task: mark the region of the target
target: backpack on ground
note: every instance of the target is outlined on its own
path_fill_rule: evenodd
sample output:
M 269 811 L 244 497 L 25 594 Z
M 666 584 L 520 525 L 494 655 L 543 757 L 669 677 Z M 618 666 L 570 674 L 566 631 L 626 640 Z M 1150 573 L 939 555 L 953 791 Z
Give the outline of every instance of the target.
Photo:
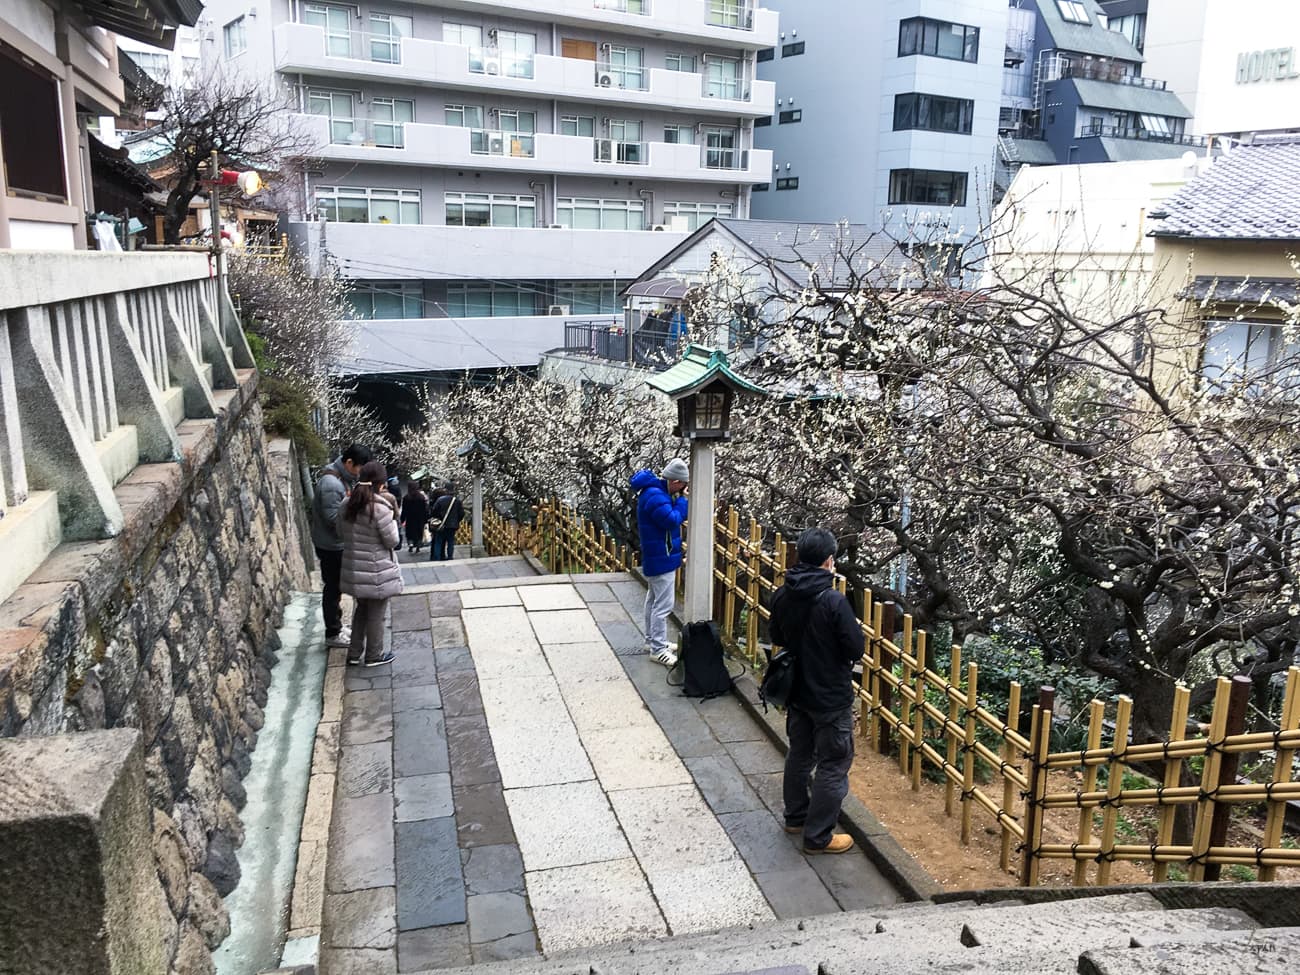
M 717 626 L 711 622 L 704 621 L 687 624 L 682 630 L 679 660 L 682 672 L 682 695 L 706 699 L 728 693 L 732 686 L 732 679 L 725 662 L 723 645 Z

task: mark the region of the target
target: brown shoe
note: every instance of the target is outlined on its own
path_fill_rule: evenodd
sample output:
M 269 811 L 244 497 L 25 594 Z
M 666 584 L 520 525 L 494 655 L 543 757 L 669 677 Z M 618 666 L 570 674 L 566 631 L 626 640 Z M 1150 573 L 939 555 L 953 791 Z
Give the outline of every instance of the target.
M 804 829 L 803 825 L 788 825 L 788 824 L 783 827 L 785 832 L 789 834 L 801 834 Z
M 813 848 L 805 845 L 804 850 L 805 854 L 834 854 L 843 853 L 851 849 L 854 844 L 853 838 L 845 834 L 838 834 L 833 836 L 828 845 L 822 848 Z

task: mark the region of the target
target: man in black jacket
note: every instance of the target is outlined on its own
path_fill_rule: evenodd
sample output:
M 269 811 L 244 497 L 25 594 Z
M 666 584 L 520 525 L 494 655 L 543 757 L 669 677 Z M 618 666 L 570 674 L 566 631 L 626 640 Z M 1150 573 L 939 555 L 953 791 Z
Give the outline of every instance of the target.
M 813 528 L 804 532 L 797 541 L 798 564 L 787 572 L 784 583 L 773 596 L 770 624 L 772 641 L 797 653 L 797 676 L 787 712 L 787 732 L 790 745 L 784 769 L 785 830 L 790 833 L 802 833 L 805 853 L 842 853 L 854 846 L 851 836 L 833 833 L 848 786 L 847 776 L 854 754 L 853 729 L 853 668 L 865 651 L 862 629 L 846 597 L 833 588 L 836 537 L 824 528 Z

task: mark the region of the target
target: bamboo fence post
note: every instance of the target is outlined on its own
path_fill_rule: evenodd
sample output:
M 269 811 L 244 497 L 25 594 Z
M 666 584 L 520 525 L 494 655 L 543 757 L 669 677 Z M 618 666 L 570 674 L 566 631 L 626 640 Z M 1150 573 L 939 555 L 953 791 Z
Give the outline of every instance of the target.
M 1279 731 L 1287 731 L 1300 728 L 1300 667 L 1292 666 L 1288 671 Z M 1285 819 L 1286 802 L 1282 800 L 1269 800 L 1262 845 L 1266 850 L 1280 847 Z M 1295 749 L 1276 749 L 1272 781 L 1274 785 L 1289 782 Z M 1275 881 L 1276 867 L 1269 866 L 1260 868 L 1258 879 L 1262 881 Z
M 1189 881 L 1204 882 L 1206 873 L 1204 858 L 1209 848 L 1213 811 L 1213 788 L 1218 782 L 1222 753 L 1218 750 L 1224 737 L 1231 686 L 1231 681 L 1225 677 L 1219 677 L 1216 683 L 1216 689 L 1201 781 L 1200 796 L 1196 804 L 1196 815 L 1193 836 L 1191 860 L 1189 866 Z
M 944 737 L 946 745 L 945 754 L 946 763 L 950 768 L 955 769 L 958 752 L 957 738 L 951 726 L 956 724 L 959 714 L 959 705 L 955 696 L 950 692 L 945 694 L 949 702 L 947 713 L 949 724 L 944 730 Z M 961 647 L 953 643 L 950 656 L 949 683 L 952 688 L 960 688 L 961 674 Z M 945 815 L 951 818 L 954 814 L 954 805 L 955 787 L 951 777 L 945 774 Z
M 1186 734 L 1186 726 L 1190 705 L 1190 691 L 1186 686 L 1177 685 L 1174 692 L 1173 709 L 1169 728 L 1168 743 L 1184 740 Z M 1177 808 L 1175 804 L 1165 803 L 1159 808 L 1156 842 L 1157 846 L 1167 846 L 1172 844 Z M 1180 783 L 1183 758 L 1171 758 L 1165 761 L 1163 788 L 1168 789 L 1177 787 Z M 1167 880 L 1169 863 L 1157 860 L 1153 865 L 1153 882 L 1162 883 Z
M 899 686 L 899 724 L 898 728 L 899 748 L 899 768 L 903 775 L 909 774 L 909 748 L 911 740 L 911 723 L 912 713 L 910 696 L 912 679 L 913 629 L 913 616 L 904 613 L 902 642 L 900 647 L 902 670 Z
M 1006 727 L 1018 731 L 1022 688 L 1020 683 L 1013 681 L 1010 685 Z M 1003 791 L 1001 809 L 1009 816 L 1014 805 L 1016 793 L 1015 783 L 1003 771 L 999 770 L 1003 783 Z M 1000 867 L 1005 871 L 1010 870 L 1010 860 L 1012 835 L 1006 823 L 1001 823 Z M 1015 746 L 1004 736 L 1001 749 L 1002 761 L 1009 766 L 1015 761 Z
M 978 687 L 978 665 L 972 661 L 967 666 L 967 683 L 964 722 L 964 736 L 962 752 L 963 787 L 961 797 L 961 841 L 963 845 L 969 845 L 971 832 L 972 810 L 974 790 L 975 760 L 974 744 L 976 740 L 977 729 Z
M 739 517 L 739 511 L 733 507 L 728 510 L 726 528 L 727 535 L 726 584 L 723 619 L 724 631 L 727 636 L 734 638 L 736 619 L 736 599 Z
M 1086 748 L 1089 752 L 1100 748 L 1104 726 L 1105 708 L 1104 702 L 1094 699 L 1089 706 L 1089 719 Z M 1089 807 L 1080 807 L 1079 820 L 1076 837 L 1076 841 L 1079 846 L 1087 845 L 1091 840 L 1093 825 L 1093 809 Z M 1079 790 L 1085 794 L 1096 790 L 1099 766 L 1086 764 L 1083 769 L 1082 782 Z M 1087 878 L 1087 861 L 1076 859 L 1074 863 L 1073 882 L 1074 886 L 1085 886 Z
M 758 656 L 758 648 L 760 584 L 759 580 L 761 568 L 760 561 L 762 534 L 761 526 L 751 517 L 750 522 L 749 547 L 749 563 L 746 599 L 748 610 L 746 633 L 746 645 L 751 661 L 756 660 Z
M 1039 692 L 1039 702 L 1034 706 L 1031 724 L 1029 786 L 1026 804 L 1021 882 L 1022 886 L 1037 886 L 1040 867 L 1038 851 L 1041 845 L 1044 815 L 1042 802 L 1047 790 L 1048 776 L 1046 762 L 1049 752 L 1051 717 L 1054 704 L 1055 688 L 1043 685 Z
M 1237 675 L 1232 678 L 1225 734 L 1228 738 L 1243 734 L 1253 682 L 1249 677 Z M 1216 798 L 1210 832 L 1209 848 L 1225 846 L 1232 812 L 1232 804 Z M 1223 753 L 1217 785 L 1221 787 L 1235 783 L 1241 752 Z M 1221 863 L 1212 862 L 1205 865 L 1205 881 L 1216 881 L 1220 879 Z
M 1127 748 L 1132 709 L 1132 698 L 1122 694 L 1118 699 L 1115 725 L 1113 735 L 1111 756 L 1107 761 L 1108 776 L 1107 785 L 1107 797 L 1103 815 L 1102 835 L 1100 842 L 1097 882 L 1099 886 L 1109 886 L 1119 813 L 1118 800 L 1123 789 L 1123 777 L 1126 766 L 1123 759 Z
M 879 656 L 877 669 L 881 672 L 879 708 L 892 711 L 892 685 L 882 676 L 886 671 L 892 674 L 894 653 L 885 643 L 892 642 L 894 634 L 896 606 L 891 600 L 881 604 L 881 612 L 877 627 Z M 881 719 L 879 748 L 880 754 L 887 754 L 890 746 L 890 723 Z
M 914 792 L 920 792 L 924 760 L 923 744 L 925 711 L 927 632 L 922 630 L 917 633 L 916 657 L 917 663 L 915 674 L 914 691 L 916 698 L 916 705 L 913 712 L 912 739 L 914 743 L 911 772 L 911 787 Z
M 719 501 L 716 507 L 716 515 L 713 525 L 713 537 L 714 563 L 713 576 L 710 581 L 711 603 L 711 618 L 716 621 L 722 617 L 725 606 L 726 588 L 726 569 L 727 555 L 725 522 L 731 508 L 726 501 Z M 729 635 L 723 619 L 722 632 L 724 636 Z
M 859 698 L 864 701 L 859 730 L 859 735 L 870 744 L 875 742 L 876 728 L 876 717 L 875 707 L 878 684 L 877 673 L 875 669 L 875 642 L 870 623 L 874 610 L 873 592 L 868 588 L 865 593 L 859 620 L 859 626 L 863 636 L 862 678 L 858 691 Z
M 869 736 L 872 744 L 878 752 L 883 754 L 885 750 L 884 732 L 884 723 L 880 716 L 883 681 L 881 677 L 881 642 L 880 635 L 883 625 L 884 603 L 877 602 L 872 605 L 872 623 L 867 644 L 871 670 L 870 685 L 870 725 Z

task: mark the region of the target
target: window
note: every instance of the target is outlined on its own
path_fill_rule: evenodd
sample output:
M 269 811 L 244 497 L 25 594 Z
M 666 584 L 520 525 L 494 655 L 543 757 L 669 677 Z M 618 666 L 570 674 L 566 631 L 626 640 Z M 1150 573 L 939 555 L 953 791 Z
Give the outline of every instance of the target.
M 756 61 L 761 63 L 762 62 L 772 61 L 774 58 L 775 52 L 774 48 L 765 48 L 759 50 L 756 55 Z
M 978 61 L 979 29 L 975 27 L 918 17 L 900 21 L 900 28 L 898 56 L 925 55 L 974 63 Z
M 166 84 L 169 76 L 170 62 L 168 55 L 161 53 L 138 51 L 124 51 L 139 68 L 143 71 L 153 80 L 161 84 Z
M 737 149 L 737 131 L 734 127 L 716 126 L 705 126 L 702 131 L 705 146 L 704 159 L 705 168 L 716 169 L 733 169 L 742 168 L 744 163 L 744 154 Z
M 645 88 L 644 57 L 642 49 L 612 46 L 609 51 L 608 68 L 617 87 L 626 89 L 639 90 Z
M 401 39 L 412 37 L 413 22 L 411 17 L 384 13 L 370 13 L 370 35 L 369 60 L 380 63 L 401 64 Z
M 531 79 L 534 75 L 534 57 L 536 49 L 536 36 L 531 33 L 501 30 L 497 34 L 497 48 L 499 52 L 501 73 L 507 77 Z
M 348 294 L 347 299 L 352 308 L 354 318 L 366 320 L 377 319 L 416 319 L 424 317 L 421 283 L 415 282 L 389 281 L 354 281 Z
M 645 205 L 643 200 L 613 200 L 590 198 L 558 198 L 557 203 L 557 220 L 562 226 L 572 229 L 615 230 L 645 230 Z
M 669 202 L 664 207 L 665 221 L 676 229 L 681 220 L 685 221 L 689 230 L 693 232 L 713 218 L 728 218 L 732 216 L 733 209 L 731 204 L 720 203 Z
M 200 58 L 189 56 L 182 56 L 183 73 L 188 77 L 194 77 L 199 74 L 201 65 Z
M 531 228 L 535 226 L 536 198 L 528 195 L 446 192 L 444 196 L 446 211 L 446 225 L 451 226 L 482 227 L 516 227 Z
M 563 135 L 590 138 L 594 138 L 595 132 L 595 118 L 590 116 L 561 116 L 560 121 L 560 134 Z
M 932 204 L 954 206 L 964 206 L 966 202 L 967 173 L 905 169 L 907 170 L 891 170 L 889 204 Z
M 1253 376 L 1258 377 L 1281 362 L 1291 362 L 1300 352 L 1300 346 L 1288 342 L 1281 322 L 1211 320 L 1206 322 L 1207 335 L 1202 371 L 1204 378 L 1212 384 L 1225 385 Z M 1291 387 L 1296 383 L 1294 377 L 1277 375 L 1277 381 Z
M 799 177 L 786 177 L 777 179 L 775 187 L 777 191 L 788 190 L 797 190 L 799 187 Z
M 679 72 L 692 73 L 696 73 L 696 56 L 677 53 L 670 53 L 666 55 L 665 64 L 667 70 Z
M 762 184 L 757 184 L 752 187 L 752 192 L 766 192 L 770 190 L 770 183 L 764 183 Z
M 242 15 L 224 26 L 223 33 L 225 56 L 231 58 L 243 53 L 247 48 L 247 40 L 245 19 Z
M 404 148 L 404 124 L 414 121 L 414 101 L 406 99 L 382 98 L 371 98 L 370 104 L 372 139 L 376 146 L 390 148 Z
M 353 112 L 353 95 L 348 92 L 321 90 L 309 90 L 307 104 L 309 113 L 329 118 L 330 140 L 334 143 L 348 143 L 353 141 L 353 136 L 358 134 Z M 359 136 L 357 141 L 363 141 Z
M 766 127 L 772 124 L 772 116 L 767 116 L 758 118 L 753 121 L 753 125 L 755 128 L 762 127 Z
M 485 71 L 482 28 L 477 26 L 448 22 L 444 22 L 442 37 L 444 43 L 460 45 L 469 48 L 469 68 L 471 72 L 481 73 Z
M 537 314 L 542 290 L 525 282 L 518 285 L 473 283 L 467 284 L 453 283 L 448 286 L 446 308 L 450 317 L 477 317 L 532 316 Z
M 802 55 L 805 50 L 805 42 L 801 41 L 783 45 L 782 50 L 782 58 Z
M 0 42 L 0 146 L 8 191 L 12 195 L 57 202 L 67 202 L 63 135 L 59 122 L 61 115 L 58 80 L 10 46 Z
M 688 125 L 666 125 L 664 131 L 664 142 L 670 144 L 677 144 L 690 145 L 694 144 L 695 138 L 694 126 Z
M 392 224 L 420 224 L 420 191 L 356 187 L 316 186 L 315 191 L 316 207 L 321 219 L 334 222 Z
M 445 124 L 450 126 L 467 127 L 477 129 L 483 128 L 483 110 L 480 106 L 454 105 L 445 105 Z
M 1173 135 L 1168 119 L 1161 116 L 1142 114 L 1140 118 L 1143 130 L 1149 135 L 1160 138 L 1167 138 Z
M 572 315 L 605 315 L 616 314 L 622 310 L 618 295 L 621 289 L 619 282 L 613 281 L 556 281 L 555 296 L 556 303 L 569 306 Z
M 787 110 L 779 113 L 779 124 L 787 124 L 800 122 L 802 117 L 802 110 Z
M 710 55 L 705 68 L 705 97 L 740 99 L 744 97 L 741 62 L 737 59 Z
M 331 4 L 307 3 L 302 6 L 302 23 L 322 28 L 325 35 L 325 52 L 328 57 L 353 57 L 351 28 L 353 15 L 352 8 Z
M 749 15 L 747 9 L 747 0 L 708 0 L 708 5 L 706 17 L 708 25 L 738 28 L 748 28 L 750 24 Z
M 1065 21 L 1073 23 L 1086 24 L 1090 23 L 1089 17 L 1085 5 L 1077 0 L 1056 0 L 1056 5 L 1061 16 Z
M 893 130 L 898 131 L 915 129 L 964 134 L 970 134 L 974 104 L 972 100 L 917 93 L 903 93 L 895 96 Z
M 503 133 L 499 154 L 520 158 L 533 158 L 535 145 L 534 138 L 536 119 L 536 112 L 515 110 L 495 110 L 498 131 Z M 497 150 L 489 133 L 487 148 L 483 151 L 497 155 Z

